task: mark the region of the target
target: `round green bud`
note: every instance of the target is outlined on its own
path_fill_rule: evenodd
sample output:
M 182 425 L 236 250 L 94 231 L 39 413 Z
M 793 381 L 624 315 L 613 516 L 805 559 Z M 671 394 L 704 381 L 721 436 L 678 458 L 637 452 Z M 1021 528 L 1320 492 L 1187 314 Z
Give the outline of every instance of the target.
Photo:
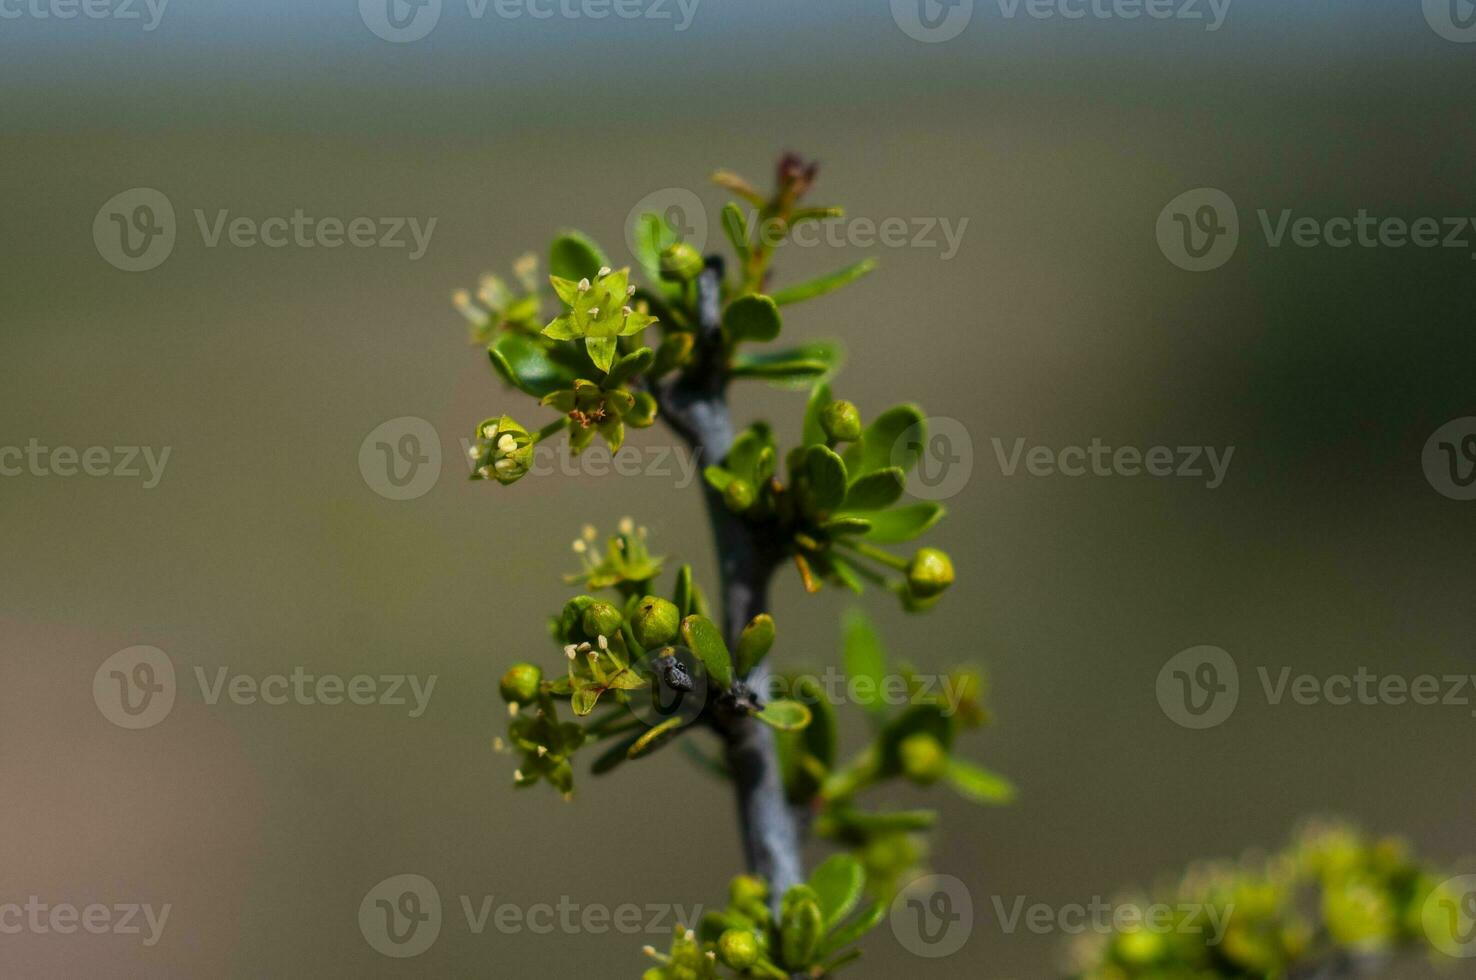
M 1115 953 L 1118 959 L 1130 966 L 1148 966 L 1160 958 L 1165 951 L 1165 944 L 1161 935 L 1143 929 L 1129 932 L 1121 933 L 1115 940 Z
M 905 737 L 898 748 L 899 757 L 904 774 L 911 780 L 922 785 L 929 785 L 942 778 L 947 769 L 948 755 L 942 744 L 933 735 L 921 732 Z
M 830 439 L 839 442 L 852 442 L 861 438 L 862 428 L 859 412 L 853 403 L 843 400 L 836 400 L 828 403 L 822 408 L 819 419 L 822 429 Z
M 735 906 L 742 907 L 757 904 L 762 905 L 768 901 L 768 888 L 766 883 L 763 879 L 750 875 L 738 875 L 731 880 L 729 894 L 730 903 Z
M 734 929 L 727 929 L 720 935 L 717 945 L 718 956 L 722 963 L 732 969 L 742 971 L 754 965 L 759 957 L 759 946 L 755 936 L 750 930 Z
M 609 637 L 619 633 L 623 618 L 619 609 L 609 602 L 601 600 L 591 604 L 584 610 L 581 622 L 585 633 L 592 637 L 603 635 Z
M 748 510 L 755 503 L 756 495 L 754 488 L 748 481 L 736 478 L 729 482 L 723 491 L 723 498 L 727 507 L 735 513 L 741 513 Z
M 500 692 L 504 701 L 525 705 L 534 701 L 538 695 L 542 678 L 541 669 L 535 665 L 525 662 L 513 664 L 505 673 L 500 682 Z
M 583 615 L 586 609 L 598 601 L 594 597 L 587 595 L 581 595 L 573 598 L 568 601 L 561 612 L 558 623 L 558 638 L 563 643 L 574 642 L 582 638 L 579 634 L 583 628 Z
M 631 627 L 637 641 L 645 649 L 653 649 L 673 642 L 677 637 L 681 621 L 680 612 L 672 602 L 649 594 L 640 600 L 631 619 Z
M 697 278 L 704 268 L 704 261 L 700 251 L 685 242 L 678 242 L 665 249 L 660 256 L 660 271 L 663 278 L 680 281 L 689 281 Z
M 921 599 L 927 599 L 940 595 L 954 582 L 954 570 L 950 557 L 944 552 L 935 548 L 921 548 L 916 554 L 909 564 L 907 570 L 907 580 L 908 586 L 913 595 Z

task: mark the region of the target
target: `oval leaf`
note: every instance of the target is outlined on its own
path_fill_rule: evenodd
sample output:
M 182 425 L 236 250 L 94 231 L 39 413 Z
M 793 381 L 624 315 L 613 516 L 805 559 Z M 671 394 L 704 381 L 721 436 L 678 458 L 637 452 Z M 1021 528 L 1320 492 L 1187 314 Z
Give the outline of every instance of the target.
M 778 337 L 781 327 L 781 321 L 777 307 L 771 297 L 760 295 L 749 295 L 738 298 L 729 304 L 723 315 L 723 329 L 730 341 L 772 341 Z
M 732 661 L 728 650 L 717 627 L 704 616 L 695 614 L 687 617 L 682 621 L 680 632 L 685 643 L 701 660 L 712 678 L 723 689 L 731 688 L 733 681 Z
M 877 511 L 887 509 L 900 498 L 904 485 L 904 473 L 899 467 L 888 467 L 859 477 L 849 485 L 843 506 L 848 511 Z
M 810 724 L 812 717 L 810 709 L 800 702 L 784 699 L 772 701 L 754 715 L 755 717 L 779 731 L 787 732 L 800 731 Z

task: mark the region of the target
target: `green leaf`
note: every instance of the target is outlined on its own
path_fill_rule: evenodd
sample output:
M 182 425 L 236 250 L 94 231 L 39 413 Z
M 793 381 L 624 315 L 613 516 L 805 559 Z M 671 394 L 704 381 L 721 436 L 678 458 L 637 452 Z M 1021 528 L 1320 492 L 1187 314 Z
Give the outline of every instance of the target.
M 683 563 L 678 570 L 673 603 L 677 606 L 680 618 L 684 618 L 692 614 L 695 610 L 695 593 L 691 566 Z
M 915 465 L 925 440 L 925 430 L 921 427 L 924 417 L 918 406 L 908 404 L 896 406 L 882 413 L 864 431 L 862 440 L 848 447 L 845 456 L 849 469 L 857 476 L 894 466 L 900 467 L 905 475 Z M 905 446 L 902 440 L 913 430 Z
M 760 457 L 765 448 L 773 449 L 774 444 L 771 430 L 765 423 L 757 422 L 742 431 L 735 439 L 725 459 L 725 466 L 737 477 L 757 486 L 761 481 L 758 469 Z
M 643 347 L 621 358 L 614 364 L 601 386 L 607 389 L 616 388 L 629 379 L 645 371 L 654 360 L 654 351 L 648 347 Z
M 721 494 L 727 487 L 736 478 L 734 473 L 722 467 L 714 465 L 710 465 L 704 468 L 703 475 L 706 483 Z
M 853 593 L 859 595 L 864 592 L 864 586 L 856 567 L 840 555 L 832 553 L 830 557 L 830 569 L 834 576 L 839 579 L 841 583 Z
M 807 512 L 814 515 L 827 513 L 839 507 L 845 498 L 847 485 L 847 468 L 839 455 L 824 446 L 809 446 L 804 452 L 802 473 L 803 477 L 803 501 Z
M 883 921 L 887 917 L 888 907 L 885 902 L 875 902 L 870 905 L 852 921 L 829 935 L 816 955 L 822 959 L 859 940 Z
M 731 657 L 718 629 L 712 622 L 702 615 L 692 614 L 683 619 L 680 632 L 684 642 L 703 663 L 712 679 L 723 689 L 732 688 L 733 674 Z
M 737 674 L 745 676 L 762 661 L 772 647 L 775 640 L 775 625 L 772 616 L 765 614 L 759 614 L 745 626 L 741 633 L 735 653 Z
M 827 294 L 867 275 L 877 267 L 877 260 L 868 258 L 836 272 L 810 281 L 798 284 L 777 291 L 772 295 L 776 304 L 785 305 L 815 298 Z
M 956 757 L 950 757 L 945 777 L 960 794 L 975 802 L 987 804 L 1004 804 L 1012 801 L 1017 793 L 1014 785 L 1005 777 Z
M 723 313 L 722 328 L 730 342 L 753 341 L 767 342 L 776 339 L 781 329 L 781 321 L 776 305 L 770 297 L 756 294 L 739 297 L 731 302 Z
M 827 700 L 826 693 L 816 677 L 801 677 L 795 684 L 793 690 L 795 697 L 811 709 L 813 720 L 803 733 L 807 750 L 827 771 L 835 765 L 838 742 L 836 712 L 834 706 Z
M 740 264 L 747 263 L 750 253 L 748 231 L 746 219 L 737 205 L 730 202 L 721 211 L 721 221 L 724 232 L 736 255 Z
M 666 744 L 684 724 L 684 720 L 677 715 L 663 721 L 640 735 L 627 751 L 628 758 L 633 760 L 649 754 Z
M 833 855 L 817 866 L 810 876 L 808 882 L 818 898 L 826 930 L 832 929 L 854 910 L 860 900 L 865 882 L 865 874 L 860 862 L 850 854 L 842 852 Z
M 591 773 L 595 775 L 601 775 L 609 772 L 628 760 L 631 747 L 642 737 L 647 733 L 639 732 L 618 741 L 599 755 L 591 767 Z
M 843 506 L 846 511 L 875 511 L 887 509 L 900 498 L 904 485 L 904 474 L 900 468 L 889 467 L 863 475 L 852 481 L 848 489 Z
M 596 244 L 581 232 L 570 230 L 561 234 L 553 243 L 550 251 L 549 270 L 552 275 L 576 281 L 586 278 L 594 279 L 600 269 L 609 264 L 604 254 Z
M 859 535 L 867 533 L 873 525 L 869 519 L 855 516 L 839 516 L 825 522 L 820 527 L 830 535 Z
M 786 966 L 795 971 L 803 969 L 813 961 L 823 930 L 823 917 L 819 907 L 818 900 L 807 886 L 799 885 L 790 889 L 783 898 L 780 931 L 782 957 Z
M 733 357 L 730 373 L 733 377 L 762 379 L 778 387 L 806 387 L 832 374 L 839 368 L 842 358 L 841 346 L 833 342 L 819 341 L 787 349 L 757 353 L 739 353 Z
M 935 502 L 919 502 L 868 515 L 871 527 L 866 536 L 869 540 L 880 543 L 900 543 L 916 538 L 933 526 L 946 512 L 943 506 Z
M 659 281 L 660 273 L 660 255 L 665 249 L 679 240 L 679 236 L 671 229 L 663 217 L 653 212 L 645 212 L 638 218 L 633 236 L 635 256 L 651 281 Z
M 802 433 L 802 445 L 820 445 L 827 443 L 827 437 L 821 425 L 820 418 L 822 410 L 832 400 L 831 389 L 828 383 L 822 382 L 812 388 L 805 410 Z
M 532 338 L 522 334 L 504 333 L 487 350 L 494 369 L 503 379 L 525 393 L 539 398 L 571 385 L 575 376 L 560 365 L 550 359 L 545 348 Z
M 874 714 L 885 715 L 887 708 L 881 697 L 881 689 L 887 670 L 885 653 L 878 635 L 867 616 L 859 609 L 850 609 L 844 615 L 842 629 L 842 653 L 845 672 L 853 680 L 866 678 L 873 693 L 869 699 L 862 697 L 860 689 L 856 689 L 860 706 Z
M 793 732 L 802 730 L 810 724 L 813 716 L 809 708 L 800 702 L 786 699 L 777 699 L 766 705 L 753 716 L 779 731 L 786 732 Z
M 849 806 L 837 806 L 830 810 L 828 816 L 844 829 L 864 835 L 903 832 L 920 832 L 930 830 L 936 826 L 938 815 L 934 810 L 921 809 L 874 813 L 859 810 Z

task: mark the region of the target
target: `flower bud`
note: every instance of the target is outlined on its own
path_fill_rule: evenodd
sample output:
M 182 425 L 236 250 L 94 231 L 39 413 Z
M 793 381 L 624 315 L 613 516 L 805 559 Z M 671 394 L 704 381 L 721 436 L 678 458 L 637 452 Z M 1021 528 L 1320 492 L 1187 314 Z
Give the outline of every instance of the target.
M 619 633 L 623 618 L 619 610 L 611 603 L 600 600 L 591 604 L 584 610 L 581 621 L 585 634 L 591 637 L 603 635 L 609 637 Z
M 638 603 L 631 621 L 632 630 L 638 643 L 647 651 L 673 642 L 677 637 L 681 621 L 680 612 L 674 603 L 659 597 L 647 595 Z
M 689 281 L 697 278 L 704 266 L 704 261 L 700 251 L 685 242 L 678 242 L 665 249 L 660 256 L 660 271 L 663 278 L 678 281 Z
M 639 391 L 635 393 L 633 406 L 626 412 L 623 418 L 624 422 L 634 428 L 645 428 L 654 424 L 658 413 L 658 406 L 654 397 L 645 391 Z
M 755 904 L 763 905 L 767 902 L 768 894 L 768 888 L 766 883 L 763 879 L 750 875 L 738 875 L 731 880 L 729 891 L 729 901 L 733 906 L 741 908 Z
M 951 560 L 945 552 L 935 548 L 920 548 L 906 569 L 908 586 L 913 595 L 920 599 L 929 599 L 939 595 L 947 589 L 954 581 L 954 571 Z
M 726 505 L 730 510 L 736 513 L 742 513 L 752 507 L 756 499 L 756 494 L 752 484 L 742 479 L 735 478 L 729 482 L 723 491 L 723 498 Z
M 541 669 L 532 663 L 520 662 L 511 666 L 502 677 L 500 683 L 500 694 L 505 701 L 522 705 L 529 704 L 537 698 L 542 678 Z
M 947 752 L 937 738 L 930 734 L 920 732 L 906 737 L 898 747 L 899 758 L 904 774 L 912 781 L 922 785 L 933 784 L 945 774 L 948 762 Z
M 752 931 L 741 929 L 727 929 L 720 935 L 717 945 L 718 957 L 722 963 L 732 969 L 742 971 L 754 965 L 759 958 L 759 949 L 757 939 Z
M 836 400 L 828 403 L 822 408 L 819 419 L 821 427 L 829 439 L 838 442 L 853 442 L 861 438 L 862 428 L 859 412 L 853 403 L 843 400 Z

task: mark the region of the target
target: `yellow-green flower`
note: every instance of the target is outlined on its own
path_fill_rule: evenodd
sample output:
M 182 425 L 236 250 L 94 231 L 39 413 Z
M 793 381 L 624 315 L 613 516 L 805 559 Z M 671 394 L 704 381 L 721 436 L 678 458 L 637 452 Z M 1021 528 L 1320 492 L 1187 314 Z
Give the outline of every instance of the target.
M 631 305 L 635 289 L 629 283 L 629 268 L 613 271 L 606 267 L 601 269 L 595 280 L 582 279 L 577 282 L 555 276 L 549 278 L 556 293 L 569 309 L 544 327 L 542 333 L 553 340 L 584 340 L 591 359 L 599 369 L 608 373 L 613 363 L 619 337 L 636 334 L 656 322 L 656 318 Z

